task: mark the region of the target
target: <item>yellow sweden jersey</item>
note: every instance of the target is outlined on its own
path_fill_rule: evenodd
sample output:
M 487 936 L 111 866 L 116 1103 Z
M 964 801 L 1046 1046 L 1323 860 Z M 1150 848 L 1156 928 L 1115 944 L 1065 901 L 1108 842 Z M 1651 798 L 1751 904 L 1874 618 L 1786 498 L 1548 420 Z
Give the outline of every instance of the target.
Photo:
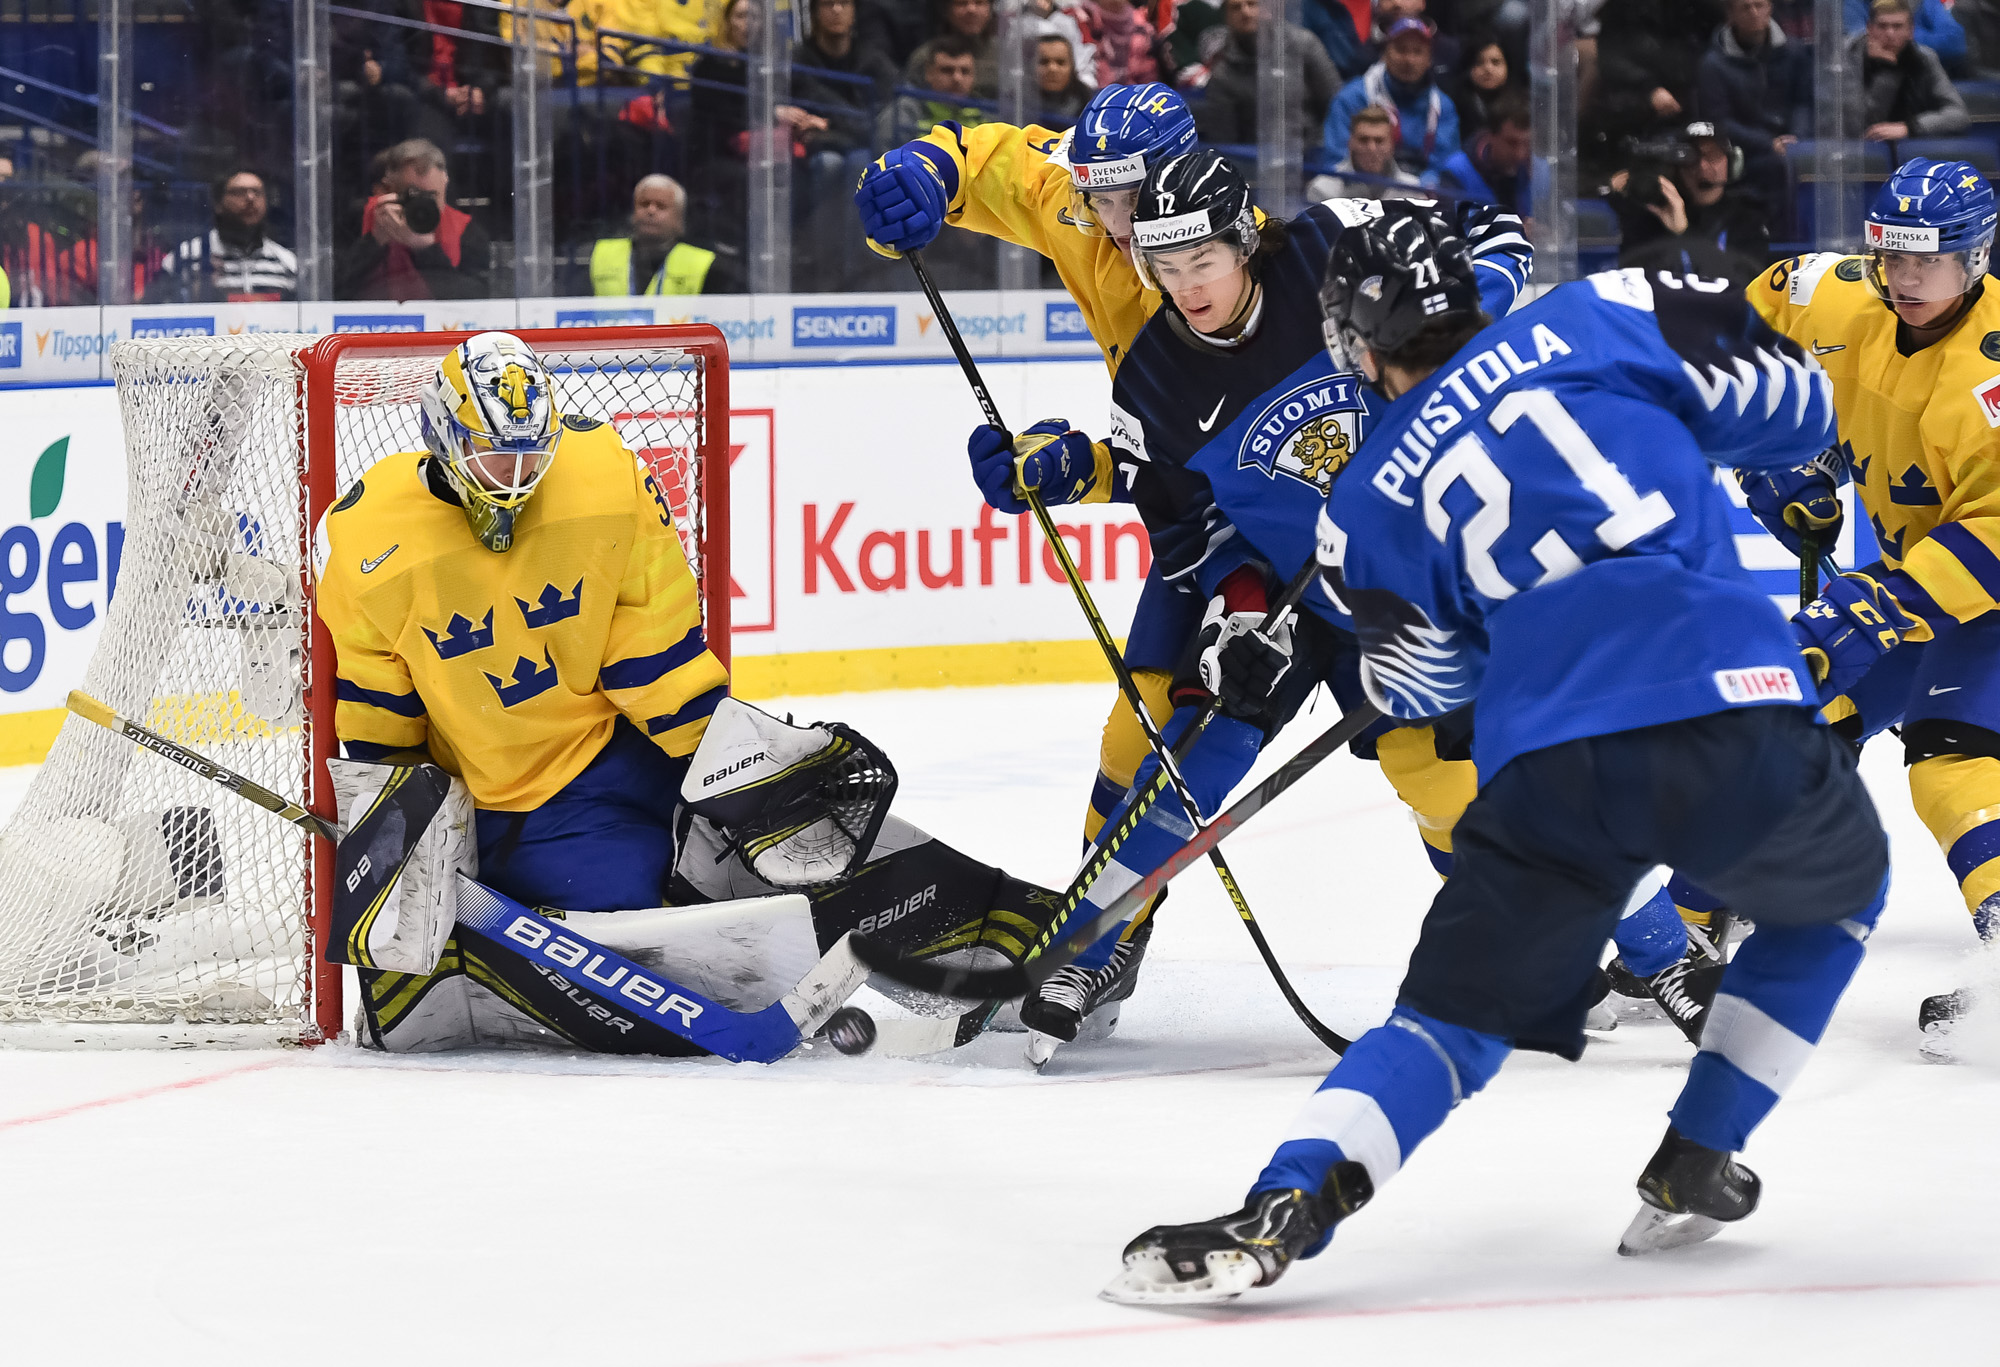
M 397 453 L 374 464 L 321 520 L 315 551 L 319 609 L 338 650 L 336 734 L 358 759 L 427 744 L 437 763 L 465 779 L 479 808 L 530 811 L 558 793 L 597 756 L 622 713 L 672 756 L 690 754 L 727 687 L 727 672 L 705 646 L 698 591 L 658 485 L 608 425 L 571 417 L 554 461 L 518 518 L 514 548 L 496 555 L 477 542 L 461 509 L 432 493 L 420 453 Z
M 1072 184 L 1069 169 L 1048 160 L 1061 134 L 1033 124 L 1023 128 L 994 122 L 968 130 L 946 121 L 918 140 L 944 150 L 956 175 L 947 174 L 948 223 L 1029 248 L 1052 261 L 1065 288 L 1076 302 L 1113 375 L 1141 329 L 1160 305 L 1160 295 L 1143 287 L 1134 268 L 1110 239 L 1083 235 L 1068 216 Z
M 1994 608 L 2000 593 L 2000 294 L 1989 285 L 1952 332 L 1940 341 L 1905 357 L 1897 348 L 1897 316 L 1864 283 L 1862 258 L 1819 253 L 1783 261 L 1747 288 L 1750 301 L 1774 328 L 1811 349 L 1833 380 L 1842 447 L 1888 565 L 1906 572 L 1946 612 L 1963 622 Z

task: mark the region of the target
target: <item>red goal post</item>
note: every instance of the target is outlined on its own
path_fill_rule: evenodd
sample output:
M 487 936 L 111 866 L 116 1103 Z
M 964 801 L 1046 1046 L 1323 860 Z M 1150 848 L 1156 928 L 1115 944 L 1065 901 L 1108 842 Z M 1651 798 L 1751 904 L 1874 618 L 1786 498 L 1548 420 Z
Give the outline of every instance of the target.
M 557 411 L 606 420 L 653 471 L 673 505 L 675 520 L 700 583 L 706 643 L 727 667 L 730 660 L 728 345 L 719 329 L 706 324 L 509 330 L 541 353 L 555 381 Z M 410 445 L 412 414 L 405 412 L 394 422 L 371 422 L 371 409 L 407 408 L 413 383 L 425 381 L 439 359 L 474 332 L 331 334 L 301 352 L 300 395 L 305 420 L 306 537 L 343 490 L 373 461 Z M 307 786 L 310 810 L 331 821 L 336 815 L 326 760 L 335 750 L 335 653 L 329 633 L 314 611 L 305 684 L 311 763 Z M 312 840 L 310 869 L 312 1016 L 322 1038 L 333 1038 L 342 1027 L 342 975 L 320 955 L 332 896 L 332 852 L 322 840 Z M 309 543 L 301 563 L 312 563 Z

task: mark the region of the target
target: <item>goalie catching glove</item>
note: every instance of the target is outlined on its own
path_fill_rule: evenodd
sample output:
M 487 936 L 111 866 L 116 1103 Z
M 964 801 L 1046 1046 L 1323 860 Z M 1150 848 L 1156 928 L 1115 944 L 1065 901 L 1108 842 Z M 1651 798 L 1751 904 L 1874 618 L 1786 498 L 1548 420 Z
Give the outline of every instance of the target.
M 790 724 L 730 697 L 719 704 L 691 761 L 681 792 L 688 813 L 708 821 L 726 836 L 721 859 L 733 853 L 762 882 L 778 888 L 810 888 L 842 880 L 857 870 L 874 844 L 896 790 L 897 774 L 884 752 L 841 723 Z
M 1027 513 L 1026 491 L 1038 492 L 1046 506 L 1111 501 L 1116 481 L 1108 447 L 1071 428 L 1065 419 L 1047 419 L 1035 424 L 1016 437 L 991 424 L 975 428 L 967 442 L 974 478 L 987 503 L 998 511 L 1013 514 Z
M 1882 656 L 1908 636 L 1926 640 L 1930 633 L 1927 624 L 1904 609 L 1890 590 L 1865 572 L 1851 571 L 1829 581 L 1820 597 L 1792 618 L 1794 629 L 1824 699 L 1838 696 L 1857 683 Z
M 1837 487 L 1847 479 L 1844 460 L 1838 447 L 1831 447 L 1811 461 L 1793 468 L 1757 471 L 1740 470 L 1736 473 L 1751 511 L 1768 531 L 1796 555 L 1802 553 L 1801 537 L 1809 535 L 1822 550 L 1836 543 L 1845 518 Z

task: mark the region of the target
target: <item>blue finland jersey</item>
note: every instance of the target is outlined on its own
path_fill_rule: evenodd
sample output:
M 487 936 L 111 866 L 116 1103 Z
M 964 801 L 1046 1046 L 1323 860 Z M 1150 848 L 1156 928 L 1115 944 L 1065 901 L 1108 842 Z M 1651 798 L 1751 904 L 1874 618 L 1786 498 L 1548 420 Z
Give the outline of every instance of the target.
M 1139 462 L 1130 482 L 1164 580 L 1207 597 L 1232 572 L 1245 564 L 1265 567 L 1279 581 L 1289 580 L 1313 553 L 1315 520 L 1335 477 L 1362 443 L 1371 411 L 1384 405 L 1359 376 L 1337 372 L 1325 349 L 1318 296 L 1331 244 L 1345 226 L 1380 213 L 1372 201 L 1336 200 L 1312 206 L 1287 224 L 1285 248 L 1264 264 L 1262 314 L 1249 340 L 1229 348 L 1186 337 L 1163 308 L 1140 334 L 1114 381 L 1110 442 L 1120 462 Z M 1474 253 L 1485 310 L 1495 318 L 1506 314 L 1527 282 L 1532 254 L 1514 214 L 1480 205 L 1466 210 L 1463 229 Z M 1320 615 L 1343 628 L 1352 624 L 1321 590 L 1306 600 Z
M 1750 705 L 1810 705 L 1810 680 L 1790 627 L 1740 565 L 1713 465 L 1767 469 L 1801 464 L 1834 440 L 1831 384 L 1813 361 L 1763 323 L 1724 282 L 1623 270 L 1561 287 L 1489 328 L 1386 412 L 1328 502 L 1319 537 L 1328 590 L 1353 610 L 1370 696 L 1393 717 L 1438 716 L 1477 698 L 1473 757 L 1484 780 L 1517 754 L 1579 737 L 1623 731 Z

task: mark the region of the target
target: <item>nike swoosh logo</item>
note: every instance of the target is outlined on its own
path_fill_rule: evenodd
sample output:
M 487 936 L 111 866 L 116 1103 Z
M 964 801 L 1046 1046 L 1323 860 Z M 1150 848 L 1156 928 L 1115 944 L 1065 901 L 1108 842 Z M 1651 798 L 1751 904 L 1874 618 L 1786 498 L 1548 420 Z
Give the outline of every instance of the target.
M 371 573 L 399 549 L 401 543 L 397 543 L 372 559 L 365 559 L 360 562 L 360 569 L 363 574 Z
M 1928 689 L 1929 696 L 1936 696 L 1942 694 L 1961 690 L 1963 686 L 1955 686 L 1947 688 L 1940 688 L 1933 686 Z
M 1846 345 L 1842 344 L 1830 346 L 1823 346 L 1815 340 L 1811 343 L 1813 354 L 1817 356 L 1829 354 L 1846 349 Z
M 1219 415 L 1221 407 L 1226 400 L 1226 394 L 1219 398 L 1216 405 L 1206 420 L 1199 422 L 1199 429 L 1204 433 L 1210 432 Z

